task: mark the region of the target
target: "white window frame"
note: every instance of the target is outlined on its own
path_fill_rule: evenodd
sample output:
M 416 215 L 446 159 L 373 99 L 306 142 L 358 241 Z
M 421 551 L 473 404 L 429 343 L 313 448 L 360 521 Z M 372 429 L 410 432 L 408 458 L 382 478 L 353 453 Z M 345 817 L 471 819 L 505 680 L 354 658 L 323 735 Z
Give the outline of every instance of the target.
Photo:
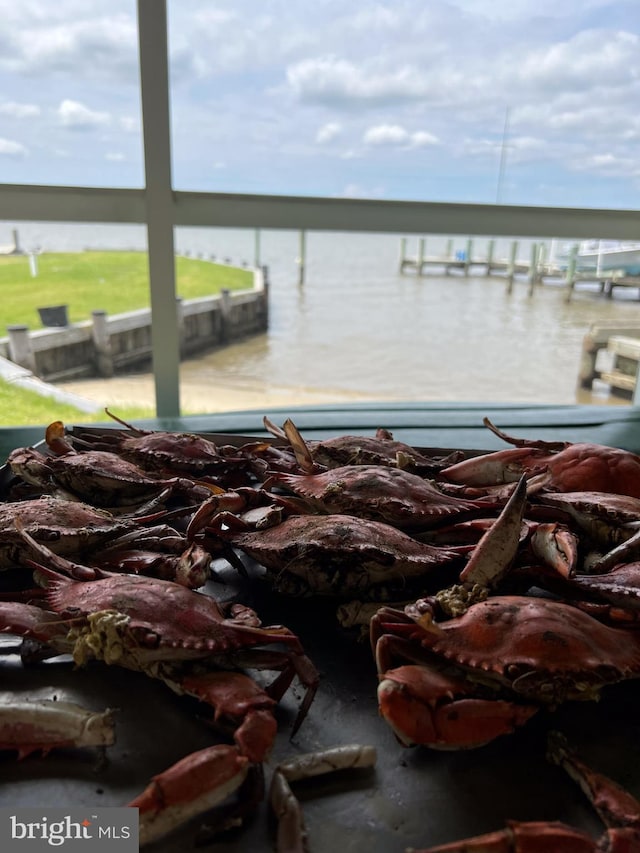
M 172 184 L 170 114 L 166 0 L 137 0 L 139 39 L 139 56 L 145 164 L 145 187 L 141 189 L 0 184 L 0 220 L 15 221 L 141 223 L 147 228 L 156 406 L 157 418 L 179 418 L 179 345 L 176 306 L 174 231 L 176 226 L 220 227 L 414 234 L 430 234 L 572 239 L 594 239 L 640 240 L 640 210 L 541 207 L 508 205 L 414 202 L 311 197 L 175 191 Z

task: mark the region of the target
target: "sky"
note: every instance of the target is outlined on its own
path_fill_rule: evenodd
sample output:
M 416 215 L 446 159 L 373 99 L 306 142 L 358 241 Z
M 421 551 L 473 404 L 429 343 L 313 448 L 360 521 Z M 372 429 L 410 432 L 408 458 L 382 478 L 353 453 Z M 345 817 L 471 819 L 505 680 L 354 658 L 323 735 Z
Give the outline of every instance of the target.
M 391 199 L 639 209 L 640 205 L 640 2 L 634 0 L 311 0 L 168 0 L 173 170 L 174 188 L 184 190 Z M 140 187 L 144 181 L 135 0 L 0 0 L 0 183 Z

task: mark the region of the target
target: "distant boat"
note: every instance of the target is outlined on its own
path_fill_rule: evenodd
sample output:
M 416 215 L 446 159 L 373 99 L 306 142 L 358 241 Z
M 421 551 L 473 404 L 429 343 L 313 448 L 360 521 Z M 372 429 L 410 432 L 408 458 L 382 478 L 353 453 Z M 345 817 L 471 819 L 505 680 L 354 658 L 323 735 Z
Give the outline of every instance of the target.
M 640 275 L 640 242 L 602 241 L 590 240 L 564 247 L 557 255 L 557 261 L 562 268 L 566 268 L 572 253 L 576 251 L 576 261 L 577 269 L 584 271 L 606 272 L 619 271 L 624 275 L 633 276 Z

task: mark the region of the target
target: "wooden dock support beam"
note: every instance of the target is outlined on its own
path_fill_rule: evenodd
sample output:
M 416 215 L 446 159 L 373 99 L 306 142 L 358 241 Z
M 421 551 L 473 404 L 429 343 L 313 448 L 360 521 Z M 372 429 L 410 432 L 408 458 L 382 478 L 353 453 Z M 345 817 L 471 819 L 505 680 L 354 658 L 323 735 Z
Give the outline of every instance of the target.
M 572 249 L 568 262 L 565 281 L 567 289 L 566 302 L 571 302 L 572 292 L 575 285 L 576 278 L 577 256 L 577 246 Z
M 420 276 L 423 274 L 423 270 L 425 258 L 425 244 L 426 242 L 424 238 L 420 238 L 418 242 L 417 269 L 416 270 L 418 275 Z
M 306 231 L 302 229 L 299 233 L 299 255 L 297 259 L 298 267 L 298 284 L 301 285 L 304 283 L 306 258 Z
M 488 243 L 487 250 L 486 266 L 485 275 L 490 277 L 492 270 L 493 259 L 495 244 L 495 240 L 491 239 Z
M 261 234 L 260 229 L 255 229 L 254 234 L 254 266 L 257 270 L 261 265 Z
M 508 269 L 507 270 L 507 292 L 511 293 L 513 289 L 514 280 L 516 264 L 516 260 L 518 247 L 518 241 L 513 241 L 511 245 Z
M 528 282 L 529 286 L 528 291 L 528 296 L 532 296 L 533 294 L 537 278 L 538 245 L 533 242 L 531 246 L 530 263 L 528 274 Z
M 466 245 L 464 260 L 464 275 L 467 276 L 469 275 L 469 270 L 471 263 L 472 254 L 473 240 L 468 238 Z

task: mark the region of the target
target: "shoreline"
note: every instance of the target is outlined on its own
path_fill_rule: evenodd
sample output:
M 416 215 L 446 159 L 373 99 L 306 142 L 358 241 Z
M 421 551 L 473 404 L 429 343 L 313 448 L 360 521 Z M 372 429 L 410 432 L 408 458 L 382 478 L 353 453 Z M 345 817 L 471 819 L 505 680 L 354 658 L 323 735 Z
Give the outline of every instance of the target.
M 303 387 L 264 386 L 240 379 L 237 384 L 232 385 L 219 382 L 180 382 L 180 404 L 183 415 L 192 415 L 275 407 L 299 406 L 340 402 L 377 401 L 380 397 L 337 389 L 322 389 Z M 100 379 L 83 379 L 56 383 L 57 388 L 110 408 L 123 407 L 135 407 L 155 409 L 155 387 L 153 374 L 134 374 Z

